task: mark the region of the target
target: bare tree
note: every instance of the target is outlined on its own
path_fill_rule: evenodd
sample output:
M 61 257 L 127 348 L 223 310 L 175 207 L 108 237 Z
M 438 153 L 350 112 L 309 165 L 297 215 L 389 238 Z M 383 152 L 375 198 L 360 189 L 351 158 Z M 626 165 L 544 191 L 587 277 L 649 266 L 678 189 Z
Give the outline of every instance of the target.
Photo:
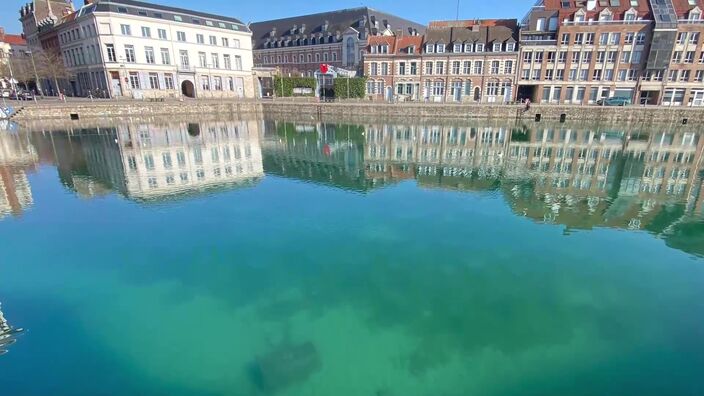
M 30 81 L 34 81 L 35 77 L 34 75 L 29 57 L 24 55 L 17 55 L 9 57 L 8 59 L 11 64 L 13 74 L 15 79 L 19 84 L 24 85 L 25 89 L 29 89 L 28 84 Z
M 59 79 L 66 79 L 70 77 L 70 75 L 66 67 L 60 54 L 56 52 L 45 50 L 35 54 L 35 57 L 37 69 L 40 76 L 53 81 L 56 89 L 60 91 Z

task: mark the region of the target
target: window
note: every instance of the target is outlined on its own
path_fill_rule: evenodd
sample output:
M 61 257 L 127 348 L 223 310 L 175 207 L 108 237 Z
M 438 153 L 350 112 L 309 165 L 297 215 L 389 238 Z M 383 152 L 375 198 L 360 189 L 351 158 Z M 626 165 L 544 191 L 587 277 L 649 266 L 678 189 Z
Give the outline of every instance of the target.
M 700 34 L 699 32 L 691 32 L 689 36 L 689 43 L 694 45 L 698 44 L 699 40 Z
M 210 45 L 217 45 L 217 38 L 218 37 L 210 35 L 212 36 L 209 36 L 209 41 Z
M 506 44 L 506 51 L 509 52 L 513 52 L 515 49 L 515 43 L 511 42 L 510 42 Z
M 149 80 L 150 88 L 155 90 L 159 89 L 159 81 L 158 74 L 156 73 L 149 73 Z
M 154 52 L 153 47 L 145 47 L 145 51 L 146 63 L 150 64 L 154 64 L 155 63 Z
M 428 75 L 432 75 L 433 73 L 433 63 L 431 62 L 426 62 L 425 65 L 425 74 Z
M 109 62 L 116 62 L 116 54 L 115 49 L 113 44 L 106 44 L 107 58 Z
M 126 45 L 125 48 L 125 61 L 129 63 L 135 63 L 136 61 L 134 47 L 133 45 Z
M 170 56 L 169 49 L 167 48 L 162 48 L 160 49 L 162 64 L 166 65 L 170 65 L 171 64 L 170 60 Z
M 498 74 L 499 72 L 500 66 L 500 62 L 498 61 L 492 61 L 491 64 L 491 74 Z
M 232 57 L 228 54 L 224 54 L 226 55 L 223 55 L 223 62 L 224 68 L 229 70 L 232 69 L 231 58 Z
M 484 50 L 484 44 L 482 43 L 478 43 L 477 45 L 476 43 L 475 50 L 477 52 L 483 52 Z
M 427 44 L 426 47 L 426 51 L 424 52 L 429 53 L 433 53 L 434 51 L 434 45 L 432 44 Z
M 167 40 L 167 34 L 165 29 L 158 29 L 158 35 L 159 39 Z
M 410 65 L 410 74 L 413 75 L 417 75 L 417 63 L 415 62 L 411 62 Z
M 222 78 L 219 76 L 217 76 L 213 78 L 213 81 L 214 89 L 218 91 L 222 91 Z
M 492 51 L 495 52 L 501 52 L 502 46 L 502 44 L 500 43 L 495 43 L 494 42 Z
M 132 89 L 140 89 L 140 84 L 139 77 L 137 72 L 130 72 L 129 75 L 129 79 L 130 85 Z
M 406 63 L 404 62 L 400 62 L 399 65 L 399 75 L 405 75 L 406 73 Z
M 196 34 L 196 42 L 199 44 L 204 44 L 204 35 L 202 34 Z
M 385 76 L 389 74 L 389 70 L 388 63 L 384 62 L 381 65 L 381 75 Z
M 222 41 L 222 46 L 225 47 L 229 47 L 229 39 L 224 37 L 220 40 Z
M 205 52 L 199 52 L 198 55 L 199 61 L 199 65 L 202 69 L 203 68 L 207 67 L 207 56 Z
M 530 63 L 532 60 L 532 52 L 524 52 L 523 55 L 523 61 L 526 63 Z
M 584 33 L 576 33 L 575 36 L 575 43 L 576 45 L 583 44 L 584 38 Z
M 210 90 L 210 82 L 208 77 L 207 76 L 203 76 L 202 78 L 201 76 L 201 88 L 204 90 Z
M 440 75 L 444 74 L 444 63 L 445 62 L 439 61 L 437 62 L 436 63 L 436 74 Z
M 455 43 L 453 46 L 453 51 L 454 53 L 458 53 L 462 52 L 462 44 L 460 43 Z
M 620 42 L 620 33 L 612 33 L 610 36 L 610 44 L 613 45 L 618 45 Z
M 165 89 L 169 90 L 173 90 L 175 89 L 174 84 L 174 79 L 172 74 L 168 73 L 164 74 Z
M 233 39 L 233 48 L 240 48 L 240 40 L 238 39 Z
M 638 32 L 636 36 L 636 44 L 644 44 L 645 42 L 645 33 L 643 32 Z
M 439 43 L 438 45 L 437 43 L 436 52 L 439 53 L 444 53 L 445 51 L 445 44 L 441 43 Z
M 587 45 L 593 45 L 594 43 L 594 33 L 588 33 L 585 35 L 584 44 Z
M 151 29 L 148 27 L 143 26 L 142 28 L 141 26 L 142 37 L 152 38 L 151 37 Z
M 189 59 L 187 50 L 181 50 L 180 49 L 179 54 L 181 65 L 182 67 L 187 68 L 189 67 Z
M 694 51 L 687 51 L 684 58 L 684 63 L 694 63 L 695 53 Z
M 370 66 L 370 74 L 371 76 L 375 76 L 378 75 L 378 64 L 376 63 L 371 63 Z
M 566 63 L 567 57 L 567 52 L 565 51 L 560 51 L 558 57 L 558 63 Z
M 179 31 L 177 33 L 177 41 L 182 42 L 186 42 L 186 36 L 185 32 Z
M 219 69 L 220 67 L 219 59 L 219 55 L 217 53 L 213 53 L 211 54 L 212 68 Z
M 624 44 L 633 44 L 635 37 L 634 33 L 630 32 L 629 32 L 625 34 L 624 39 Z
M 477 74 L 482 74 L 483 72 L 483 61 L 475 61 L 474 64 L 474 73 Z
M 606 45 L 608 44 L 609 34 L 610 33 L 601 33 L 600 36 L 599 45 Z
M 561 43 L 562 45 L 566 45 L 569 44 L 570 40 L 570 34 L 568 33 L 563 33 L 561 37 Z
M 463 74 L 467 75 L 471 73 L 471 61 L 464 61 L 463 64 L 463 71 L 462 69 Z
M 121 31 L 122 35 L 130 36 L 131 34 L 131 25 L 121 24 Z

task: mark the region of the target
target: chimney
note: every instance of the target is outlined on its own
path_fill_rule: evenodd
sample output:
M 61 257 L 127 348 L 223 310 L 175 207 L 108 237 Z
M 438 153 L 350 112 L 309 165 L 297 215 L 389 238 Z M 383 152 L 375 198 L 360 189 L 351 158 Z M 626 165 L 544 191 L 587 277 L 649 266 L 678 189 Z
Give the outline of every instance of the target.
M 325 20 L 322 27 L 322 31 L 327 31 L 329 27 L 329 21 L 327 20 Z
M 339 41 L 341 38 L 341 32 L 342 31 L 338 30 L 336 32 L 336 39 Z
M 297 24 L 294 24 L 291 30 L 291 35 L 296 34 L 298 28 Z
M 381 22 L 383 22 L 384 28 L 389 29 L 390 27 L 390 25 L 387 19 L 385 19 Z
M 274 37 L 276 36 L 277 28 L 275 27 L 273 27 L 270 32 L 270 37 Z
M 365 27 L 366 25 L 366 19 L 363 17 L 361 17 L 359 21 L 359 27 Z
M 300 31 L 301 34 L 304 34 L 306 29 L 306 24 L 301 24 Z
M 404 33 L 402 29 L 397 29 L 396 31 L 396 35 L 397 37 L 401 37 L 405 34 Z

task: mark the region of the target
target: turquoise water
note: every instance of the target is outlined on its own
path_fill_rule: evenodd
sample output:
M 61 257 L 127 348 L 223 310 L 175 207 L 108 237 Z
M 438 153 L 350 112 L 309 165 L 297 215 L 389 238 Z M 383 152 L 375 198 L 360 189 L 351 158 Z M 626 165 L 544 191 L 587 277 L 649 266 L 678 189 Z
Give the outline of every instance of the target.
M 420 125 L 374 122 L 359 125 L 269 120 L 116 121 L 96 128 L 22 127 L 0 133 L 0 335 L 0 395 L 345 395 L 376 396 L 533 395 L 704 395 L 704 237 L 702 165 L 703 141 L 696 130 L 673 128 L 632 129 L 560 125 L 467 124 L 427 123 Z

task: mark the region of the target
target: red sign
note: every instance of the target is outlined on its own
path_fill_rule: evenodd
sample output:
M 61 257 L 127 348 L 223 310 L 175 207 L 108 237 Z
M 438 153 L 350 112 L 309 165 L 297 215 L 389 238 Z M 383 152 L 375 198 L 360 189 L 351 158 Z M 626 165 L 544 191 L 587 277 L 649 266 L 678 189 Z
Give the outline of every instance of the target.
M 320 67 L 320 72 L 324 74 L 328 74 L 327 73 L 329 69 L 329 66 L 326 64 L 321 64 Z

